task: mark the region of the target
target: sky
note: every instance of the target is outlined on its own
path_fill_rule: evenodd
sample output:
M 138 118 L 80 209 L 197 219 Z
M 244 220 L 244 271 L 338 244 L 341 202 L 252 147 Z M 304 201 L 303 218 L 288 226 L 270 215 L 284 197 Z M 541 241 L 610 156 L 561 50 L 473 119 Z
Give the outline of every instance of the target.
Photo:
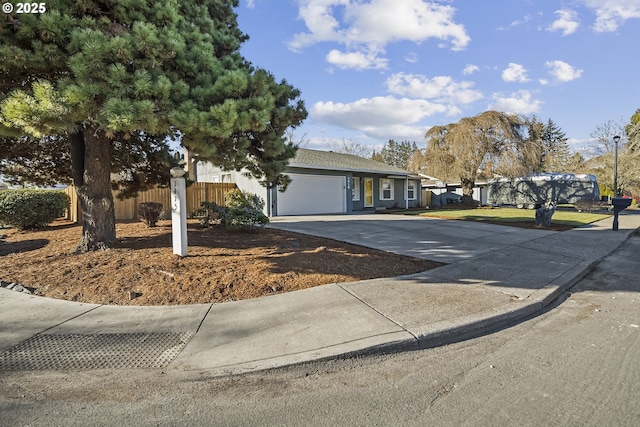
M 419 148 L 425 147 L 424 133 L 433 125 L 444 125 L 491 110 L 535 116 L 541 121 L 553 120 L 566 134 L 573 150 L 583 151 L 592 144 L 591 134 L 602 124 L 611 121 L 624 125 L 640 105 L 640 57 L 637 46 L 640 39 L 640 0 L 461 0 L 439 1 L 411 0 L 241 0 L 237 10 L 239 28 L 251 38 L 241 48 L 242 55 L 255 66 L 266 70 L 300 90 L 309 115 L 303 124 L 294 130 L 293 137 L 302 147 L 328 150 L 345 141 L 380 149 L 388 140 L 416 142 Z

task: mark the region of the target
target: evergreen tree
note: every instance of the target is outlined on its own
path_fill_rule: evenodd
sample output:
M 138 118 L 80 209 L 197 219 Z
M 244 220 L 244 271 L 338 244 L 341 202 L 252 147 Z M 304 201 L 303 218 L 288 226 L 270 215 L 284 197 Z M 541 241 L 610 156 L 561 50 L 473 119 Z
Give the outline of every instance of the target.
M 627 135 L 628 142 L 627 146 L 636 154 L 640 154 L 640 109 L 637 109 L 635 113 L 631 116 L 630 121 L 625 127 L 625 132 Z
M 60 155 L 42 176 L 23 174 L 28 179 L 72 178 L 83 210 L 83 232 L 78 252 L 111 247 L 115 241 L 115 219 L 111 188 L 111 172 L 122 172 L 116 184 L 127 196 L 154 182 L 168 182 L 167 172 L 172 161 L 168 153 L 167 138 L 177 139 L 200 159 L 210 160 L 226 169 L 246 168 L 270 186 L 287 183 L 282 173 L 288 159 L 294 157 L 296 146 L 283 138 L 286 128 L 299 125 L 307 114 L 299 92 L 284 81 L 278 83 L 270 73 L 253 67 L 239 53 L 240 44 L 248 38 L 238 28 L 234 10 L 239 0 L 203 0 L 196 2 L 179 2 L 175 0 L 52 0 L 46 4 L 47 11 L 40 14 L 0 14 L 0 134 L 5 137 L 0 145 L 21 147 L 1 155 L 3 170 L 25 171 L 35 165 L 47 165 L 46 157 L 60 149 Z
M 570 150 L 567 144 L 567 140 L 566 133 L 562 131 L 560 127 L 552 120 L 548 118 L 548 122 L 543 126 L 541 138 L 543 149 L 543 169 L 547 172 L 564 172 L 567 166 L 570 156 Z
M 419 151 L 415 142 L 412 143 L 405 141 L 398 143 L 393 140 L 389 140 L 379 152 L 374 151 L 371 157 L 374 160 L 406 170 L 415 151 Z
M 624 174 L 626 182 L 626 187 L 629 192 L 640 196 L 640 108 L 631 117 L 629 122 L 625 127 L 625 132 L 627 136 L 627 142 L 624 147 L 621 158 L 621 170 Z
M 539 122 L 534 115 L 533 117 L 527 119 L 527 124 L 528 136 L 525 143 L 524 152 L 526 155 L 523 161 L 525 173 L 536 172 L 563 172 L 567 168 L 570 156 L 570 152 L 567 142 L 566 135 L 557 124 L 550 119 L 545 123 Z

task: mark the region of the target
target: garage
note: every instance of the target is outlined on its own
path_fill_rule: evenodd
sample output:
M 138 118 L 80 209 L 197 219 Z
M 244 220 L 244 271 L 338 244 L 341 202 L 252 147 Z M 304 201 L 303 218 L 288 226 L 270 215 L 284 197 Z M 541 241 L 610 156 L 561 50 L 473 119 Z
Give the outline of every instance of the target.
M 331 214 L 332 213 L 346 213 L 347 209 L 346 202 L 346 177 L 342 176 L 300 174 L 290 173 L 289 176 L 292 180 L 287 189 L 284 193 L 277 192 L 277 215 Z

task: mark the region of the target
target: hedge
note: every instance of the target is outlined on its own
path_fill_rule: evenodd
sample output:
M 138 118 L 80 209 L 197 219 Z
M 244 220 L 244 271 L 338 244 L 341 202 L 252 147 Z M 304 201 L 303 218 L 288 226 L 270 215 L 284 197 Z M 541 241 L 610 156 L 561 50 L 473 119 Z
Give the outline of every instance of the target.
M 69 207 L 70 199 L 64 192 L 51 190 L 43 190 L 22 189 L 18 190 L 4 190 L 0 191 L 0 224 L 20 229 L 21 230 L 33 229 L 45 227 L 56 219 L 64 215 L 65 210 Z

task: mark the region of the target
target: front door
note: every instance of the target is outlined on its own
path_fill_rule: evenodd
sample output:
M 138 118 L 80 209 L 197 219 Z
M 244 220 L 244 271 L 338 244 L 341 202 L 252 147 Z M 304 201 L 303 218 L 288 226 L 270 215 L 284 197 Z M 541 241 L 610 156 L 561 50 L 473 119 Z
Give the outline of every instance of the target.
M 364 178 L 365 195 L 364 196 L 364 207 L 373 207 L 374 205 L 373 194 L 373 179 L 371 178 Z

